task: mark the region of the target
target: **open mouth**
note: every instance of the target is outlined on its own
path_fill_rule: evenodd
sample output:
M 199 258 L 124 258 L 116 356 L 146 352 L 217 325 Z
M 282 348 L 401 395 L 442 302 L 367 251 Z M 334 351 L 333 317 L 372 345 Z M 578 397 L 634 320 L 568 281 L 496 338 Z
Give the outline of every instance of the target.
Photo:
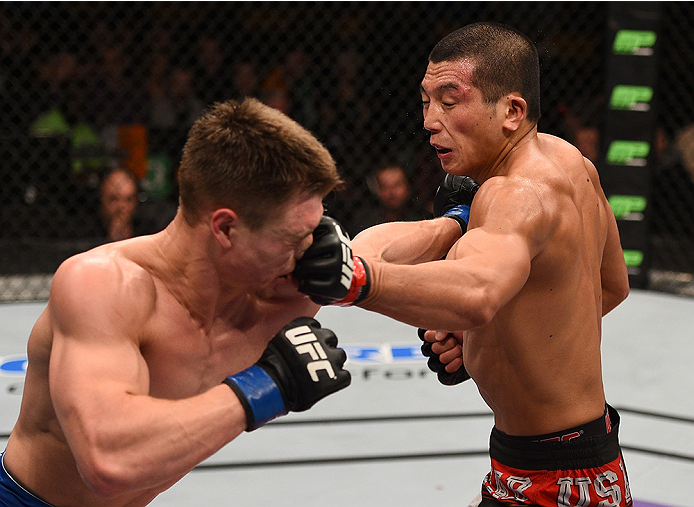
M 444 155 L 451 152 L 453 150 L 434 144 L 432 144 L 432 146 L 436 151 L 438 155 Z
M 297 283 L 296 279 L 294 276 L 293 271 L 292 273 L 288 273 L 284 275 L 278 277 L 277 280 L 279 280 L 283 283 L 288 283 L 294 285 Z

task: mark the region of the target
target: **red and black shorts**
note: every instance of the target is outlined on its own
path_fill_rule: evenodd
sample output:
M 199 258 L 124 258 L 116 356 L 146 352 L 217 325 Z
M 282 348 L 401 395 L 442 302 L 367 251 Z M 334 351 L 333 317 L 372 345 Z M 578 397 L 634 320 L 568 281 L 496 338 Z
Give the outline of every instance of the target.
M 619 415 L 612 407 L 607 406 L 604 416 L 583 426 L 552 434 L 532 437 L 516 437 L 507 435 L 494 428 L 490 438 L 490 453 L 492 469 L 485 479 L 482 488 L 482 501 L 480 507 L 534 506 L 547 507 L 632 507 L 632 500 L 618 439 Z

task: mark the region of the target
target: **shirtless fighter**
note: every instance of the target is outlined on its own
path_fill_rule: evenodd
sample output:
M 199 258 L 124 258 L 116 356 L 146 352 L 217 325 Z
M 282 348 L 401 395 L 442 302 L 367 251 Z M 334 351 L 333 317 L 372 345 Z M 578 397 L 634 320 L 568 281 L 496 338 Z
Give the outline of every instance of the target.
M 489 22 L 465 26 L 442 39 L 433 49 L 421 87 L 425 127 L 447 176 L 439 192 L 439 218 L 424 222 L 383 224 L 367 229 L 355 238 L 353 288 L 346 299 L 312 285 L 308 273 L 300 288 L 318 301 L 358 305 L 428 331 L 424 348 L 443 382 L 453 384 L 471 377 L 495 415 L 490 442 L 491 468 L 475 506 L 632 506 L 632 501 L 618 439 L 619 415 L 606 404 L 601 371 L 601 318 L 629 295 L 628 278 L 616 222 L 600 185 L 596 167 L 568 142 L 536 131 L 540 112 L 538 55 L 530 39 L 512 29 Z M 440 261 L 431 247 L 433 240 L 449 253 Z M 466 175 L 480 184 L 478 191 L 463 182 Z
M 0 470 L 0 506 L 141 507 L 187 474 L 194 467 L 246 430 L 250 431 L 287 412 L 307 410 L 318 400 L 350 384 L 350 374 L 342 369 L 346 356 L 333 333 L 311 318 L 319 307 L 295 289 L 288 276 L 313 240 L 313 231 L 323 218 L 322 198 L 341 181 L 331 155 L 313 136 L 289 118 L 255 100 L 215 104 L 190 130 L 179 169 L 180 207 L 169 227 L 157 234 L 108 244 L 66 260 L 55 273 L 48 305 L 36 323 L 28 341 L 28 367 L 19 417 L 9 439 Z

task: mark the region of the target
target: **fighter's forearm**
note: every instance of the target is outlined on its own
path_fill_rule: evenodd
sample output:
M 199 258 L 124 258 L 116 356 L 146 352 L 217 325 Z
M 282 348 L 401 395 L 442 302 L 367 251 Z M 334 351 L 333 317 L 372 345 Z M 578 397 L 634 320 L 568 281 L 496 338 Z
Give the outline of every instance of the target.
M 97 422 L 98 432 L 81 440 L 86 443 L 81 445 L 73 443 L 73 448 L 79 469 L 87 485 L 98 494 L 106 496 L 117 496 L 139 490 L 154 488 L 182 476 L 244 431 L 246 427 L 245 412 L 237 398 L 228 387 L 221 384 L 205 393 L 185 400 L 164 400 L 143 396 L 131 396 L 124 410 L 105 415 L 103 420 Z
M 514 236 L 500 236 L 488 233 L 480 229 L 472 229 L 454 246 L 446 260 L 428 262 L 415 265 L 403 265 L 367 260 L 371 276 L 369 293 L 358 305 L 368 310 L 377 312 L 417 327 L 447 331 L 456 331 L 472 329 L 488 324 L 500 309 L 521 290 L 529 276 L 532 256 L 523 241 Z
M 451 268 L 454 263 L 447 261 L 436 261 L 412 266 L 373 262 L 368 265 L 371 270 L 371 287 L 368 297 L 358 304 L 365 309 L 377 312 L 413 326 L 426 329 L 449 330 L 467 330 L 486 324 L 492 317 L 495 311 L 495 307 L 482 291 L 476 289 L 478 283 L 470 276 Z M 453 278 L 456 282 L 451 284 Z
M 393 222 L 377 225 L 359 233 L 352 242 L 353 251 L 355 255 L 380 261 L 397 264 L 416 264 L 439 259 L 446 255 L 455 242 L 461 237 L 461 230 L 457 222 L 448 218 L 439 218 L 414 222 Z

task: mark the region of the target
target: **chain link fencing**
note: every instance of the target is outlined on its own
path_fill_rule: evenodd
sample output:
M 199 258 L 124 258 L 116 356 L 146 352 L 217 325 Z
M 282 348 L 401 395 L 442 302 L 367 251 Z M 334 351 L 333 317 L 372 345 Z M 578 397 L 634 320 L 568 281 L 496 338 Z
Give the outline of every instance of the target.
M 541 57 L 543 106 L 539 129 L 568 139 L 596 162 L 601 153 L 600 132 L 605 105 L 605 68 L 608 52 L 608 3 L 602 2 L 357 2 L 313 3 L 291 2 L 7 2 L 0 4 L 0 93 L 0 190 L 2 206 L 0 221 L 0 300 L 45 299 L 52 274 L 63 259 L 105 241 L 99 188 L 108 170 L 124 166 L 138 178 L 139 190 L 136 217 L 143 233 L 162 229 L 175 214 L 177 202 L 175 173 L 187 131 L 206 106 L 216 101 L 252 95 L 282 110 L 316 134 L 332 152 L 347 186 L 328 200 L 329 211 L 355 234 L 364 208 L 376 200 L 375 170 L 389 164 L 403 166 L 411 186 L 411 206 L 428 209 L 443 173 L 423 131 L 418 85 L 425 71 L 429 51 L 442 36 L 467 23 L 483 20 L 503 22 L 519 29 L 536 42 Z M 688 293 L 694 266 L 694 96 L 694 5 L 687 2 L 662 3 L 661 49 L 655 102 L 658 114 L 657 140 L 652 155 L 655 169 L 649 210 L 651 255 L 650 288 Z

